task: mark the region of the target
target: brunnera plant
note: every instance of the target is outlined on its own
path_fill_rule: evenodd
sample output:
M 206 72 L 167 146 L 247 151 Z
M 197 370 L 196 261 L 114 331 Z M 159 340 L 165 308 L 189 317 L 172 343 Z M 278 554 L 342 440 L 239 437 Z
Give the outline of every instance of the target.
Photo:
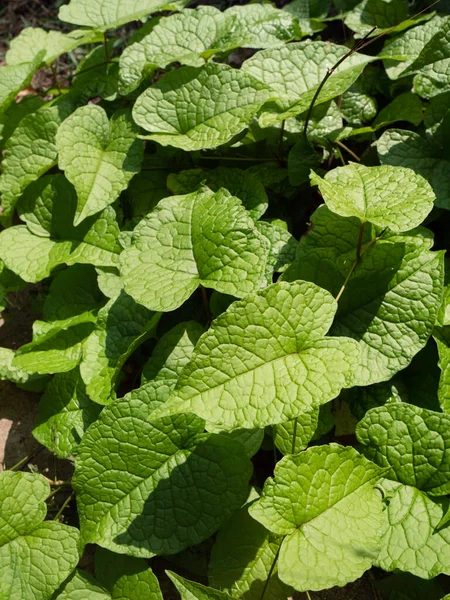
M 19 467 L 0 472 L 0 598 L 4 600 L 170 599 L 176 589 L 182 600 L 285 600 L 296 591 L 310 593 L 353 582 L 374 566 L 392 574 L 374 582 L 383 598 L 444 598 L 439 576 L 450 574 L 450 293 L 445 274 L 450 204 L 450 22 L 444 11 L 413 14 L 406 0 L 294 1 L 281 9 L 270 3 L 188 8 L 185 0 L 72 0 L 60 8 L 60 31 L 26 27 L 11 43 L 0 71 L 1 178 L 0 289 L 3 309 L 9 292 L 39 283 L 41 306 L 31 340 L 16 351 L 0 348 L 0 377 L 41 394 L 33 436 L 57 456 L 75 463 L 68 496 L 53 522 L 47 518 L 47 499 L 56 493 L 58 483 Z M 32 75 L 52 67 L 53 89 L 33 91 Z M 76 70 L 57 74 L 55 63 L 67 52 L 78 60 Z M 95 545 L 95 560 L 88 570 L 77 568 L 87 543 Z M 59 518 L 73 497 L 78 511 L 66 523 Z M 354 37 L 350 51 L 341 38 L 342 28 Z M 33 92 L 16 101 L 23 88 Z

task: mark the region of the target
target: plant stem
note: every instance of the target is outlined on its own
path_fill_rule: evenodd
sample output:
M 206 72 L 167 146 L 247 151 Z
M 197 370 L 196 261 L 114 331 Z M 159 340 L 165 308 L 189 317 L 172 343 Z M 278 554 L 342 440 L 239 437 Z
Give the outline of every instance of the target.
M 345 160 L 340 149 L 341 148 L 336 148 L 338 154 L 340 159 L 343 166 L 346 166 Z
M 206 290 L 203 286 L 200 286 L 204 306 L 207 318 L 208 324 L 212 321 L 212 316 L 210 311 L 209 302 L 209 301 Z
M 280 551 L 281 547 L 281 542 L 276 553 L 273 561 L 269 571 L 268 576 L 265 582 L 260 598 L 260 600 L 263 600 L 270 581 L 271 576 L 272 576 Z
M 363 47 L 364 47 L 364 43 L 367 39 L 377 28 L 377 26 L 375 26 L 360 40 L 357 41 L 352 49 L 351 49 L 342 57 L 330 68 L 327 71 L 324 77 L 318 87 L 313 97 L 309 106 L 306 118 L 303 133 L 303 135 L 306 139 L 307 135 L 307 130 L 309 122 L 315 103 L 319 96 L 326 82 L 342 63 L 353 54 Z
M 353 273 L 361 257 L 375 242 L 379 240 L 383 234 L 384 230 L 380 235 L 374 238 L 368 243 L 364 249 L 360 250 L 359 257 L 356 257 L 344 282 L 340 290 L 335 299 L 338 302 L 342 295 L 345 289 L 347 284 Z M 361 229 L 360 234 L 361 236 Z
M 8 470 L 13 471 L 20 468 L 21 466 L 25 465 L 33 459 L 43 448 L 44 447 L 38 447 L 29 455 L 25 457 Z
M 345 145 L 339 140 L 335 142 L 342 148 L 348 152 L 356 161 L 360 162 L 361 159 L 349 148 Z
M 292 440 L 291 454 L 295 454 L 296 440 L 297 430 L 298 422 L 298 418 L 295 418 L 294 423 L 293 439 Z
M 283 144 L 283 139 L 285 128 L 285 120 L 283 120 L 281 124 L 279 139 L 279 158 L 280 166 L 283 167 L 285 166 L 283 154 L 284 153 Z
M 72 499 L 74 495 L 74 492 L 71 492 L 71 493 L 67 498 L 57 513 L 53 520 L 56 521 L 57 521 L 69 503 Z
M 356 258 L 359 262 L 359 260 L 361 256 L 361 249 L 363 237 L 364 233 L 365 223 L 366 222 L 362 221 L 360 223 L 360 228 L 357 245 L 356 254 Z
M 308 591 L 306 591 L 307 599 L 310 600 L 311 600 L 311 597 Z

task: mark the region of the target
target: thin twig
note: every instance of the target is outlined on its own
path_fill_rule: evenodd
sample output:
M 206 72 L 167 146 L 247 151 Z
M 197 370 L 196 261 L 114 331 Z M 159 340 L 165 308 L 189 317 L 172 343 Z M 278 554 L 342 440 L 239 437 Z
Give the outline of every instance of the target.
M 280 551 L 281 546 L 281 542 L 276 553 L 273 561 L 271 566 L 266 580 L 259 600 L 263 600 L 267 589 L 277 561 Z
M 74 492 L 72 492 L 67 498 L 59 510 L 54 518 L 54 521 L 57 521 L 74 496 Z
M 44 448 L 42 447 L 38 447 L 29 455 L 25 457 L 8 470 L 13 471 L 14 471 L 27 464 Z
M 343 143 L 339 140 L 337 140 L 336 143 L 350 154 L 356 161 L 360 162 L 361 159 L 349 148 Z

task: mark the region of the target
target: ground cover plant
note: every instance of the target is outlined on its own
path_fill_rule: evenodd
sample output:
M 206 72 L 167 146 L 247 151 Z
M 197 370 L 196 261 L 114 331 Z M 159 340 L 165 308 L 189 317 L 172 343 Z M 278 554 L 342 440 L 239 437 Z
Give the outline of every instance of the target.
M 73 477 L 64 482 L 27 470 L 25 460 L 0 472 L 0 600 L 144 599 L 221 600 L 285 600 L 290 597 L 325 598 L 321 591 L 345 586 L 370 572 L 373 597 L 392 600 L 449 598 L 450 543 L 450 288 L 447 284 L 445 252 L 450 240 L 450 10 L 445 0 L 430 7 L 401 0 L 294 0 L 290 4 L 198 5 L 181 0 L 71 0 L 59 9 L 59 29 L 25 28 L 10 44 L 0 74 L 0 262 L 0 302 L 7 315 L 10 291 L 31 290 L 40 309 L 30 340 L 15 351 L 0 347 L 0 377 L 41 395 L 33 436 L 52 453 L 74 465 Z M 71 52 L 77 68 L 58 70 L 58 61 Z M 46 90 L 36 85 L 35 72 L 47 73 L 52 85 Z M 56 497 L 61 499 L 52 521 L 46 512 Z

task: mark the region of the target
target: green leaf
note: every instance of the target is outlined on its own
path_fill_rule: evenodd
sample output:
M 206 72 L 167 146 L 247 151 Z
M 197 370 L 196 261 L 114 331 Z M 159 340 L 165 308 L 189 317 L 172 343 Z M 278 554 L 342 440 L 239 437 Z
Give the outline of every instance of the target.
M 435 327 L 433 334 L 437 344 L 439 356 L 439 360 L 438 365 L 441 371 L 439 381 L 438 393 L 439 403 L 444 412 L 450 413 L 450 328 L 447 326 L 443 327 Z
M 211 6 L 200 6 L 195 9 L 186 9 L 179 13 L 161 19 L 144 38 L 125 49 L 120 60 L 120 74 L 123 93 L 129 93 L 137 88 L 143 79 L 151 74 L 157 67 L 164 68 L 174 62 L 195 67 L 199 67 L 214 54 L 228 52 L 238 47 L 259 48 L 278 46 L 295 38 L 300 39 L 302 35 L 297 18 L 270 5 L 249 4 L 251 5 L 230 7 L 223 13 Z
M 366 93 L 362 84 L 358 85 L 360 80 L 352 85 L 342 96 L 340 107 L 341 112 L 345 120 L 352 126 L 361 126 L 365 123 L 372 120 L 377 114 L 377 104 L 375 99 L 370 95 Z
M 362 451 L 369 459 L 383 467 L 390 467 L 388 477 L 404 484 L 414 486 L 434 496 L 442 496 L 450 493 L 450 416 L 411 405 L 406 403 L 389 402 L 384 406 L 370 410 L 358 425 L 356 431 L 359 442 L 363 445 Z
M 390 165 L 410 168 L 423 177 L 430 183 L 436 196 L 435 205 L 442 208 L 450 209 L 450 195 L 448 187 L 448 179 L 450 175 L 450 164 L 448 160 L 444 160 L 441 150 L 438 145 L 414 132 L 397 129 L 392 129 L 383 133 L 377 143 L 378 155 L 381 163 Z
M 266 600 L 277 600 L 290 596 L 291 589 L 280 581 L 277 574 L 277 558 L 282 538 L 272 534 L 248 514 L 248 506 L 244 506 L 224 524 L 217 535 L 211 554 L 209 565 L 209 583 L 214 587 L 228 593 L 232 596 L 244 600 L 260 600 L 263 593 Z
M 261 498 L 249 508 L 250 515 L 272 532 L 284 536 L 279 554 L 278 571 L 280 579 L 300 591 L 325 589 L 337 585 L 342 586 L 356 579 L 372 566 L 380 547 L 379 531 L 382 512 L 381 498 L 374 489 L 374 485 L 381 476 L 382 470 L 362 456 L 353 448 L 331 444 L 326 446 L 312 447 L 299 454 L 284 457 L 276 466 L 273 478 L 266 480 Z
M 227 593 L 208 587 L 196 582 L 188 580 L 170 571 L 166 571 L 166 573 L 175 586 L 182 599 L 180 600 L 234 600 Z
M 315 173 L 311 172 L 311 183 L 318 186 L 328 208 L 332 211 L 344 217 L 357 217 L 363 222 L 368 221 L 382 228 L 389 228 L 395 232 L 409 231 L 420 225 L 433 208 L 434 194 L 426 180 L 409 169 L 387 165 L 376 167 L 369 167 L 356 163 L 352 163 L 346 166 L 336 168 L 328 172 L 323 179 Z
M 294 186 L 299 186 L 308 182 L 311 169 L 316 168 L 320 165 L 321 157 L 314 149 L 314 148 L 306 138 L 300 138 L 295 144 L 290 151 L 288 157 L 289 182 Z
M 48 448 L 60 458 L 66 458 L 72 454 L 76 454 L 78 446 L 89 425 L 96 421 L 101 411 L 101 406 L 91 401 L 87 395 L 84 384 L 80 376 L 78 367 L 70 372 L 55 375 L 46 388 L 45 392 L 40 400 L 33 435 L 39 442 Z
M 415 94 L 408 92 L 406 92 L 395 97 L 392 102 L 383 108 L 378 114 L 373 122 L 372 127 L 377 128 L 399 121 L 407 121 L 417 126 L 422 122 L 423 114 L 423 106 L 419 97 Z
M 45 501 L 50 493 L 50 486 L 41 475 L 19 472 L 5 471 L 0 474 L 0 597 L 10 600 L 49 600 L 53 593 L 72 571 L 78 562 L 79 554 L 79 532 L 74 528 L 52 521 L 43 521 L 47 511 Z
M 201 285 L 235 296 L 242 296 L 260 286 L 265 269 L 268 247 L 267 240 L 257 231 L 251 218 L 238 199 L 230 196 L 223 188 L 215 194 L 206 188 L 184 196 L 174 196 L 160 201 L 153 211 L 137 225 L 133 233 L 132 246 L 121 254 L 121 274 L 125 289 L 135 300 L 151 310 L 168 311 L 178 308 Z
M 35 283 L 49 276 L 54 268 L 61 264 L 83 263 L 104 266 L 112 266 L 118 263 L 118 254 L 122 251 L 118 241 L 119 230 L 114 211 L 110 206 L 99 214 L 85 220 L 80 226 L 74 227 L 72 223 L 77 201 L 77 196 L 71 184 L 61 174 L 44 177 L 29 186 L 21 201 L 19 212 L 27 224 L 11 227 L 0 233 L 0 255 L 6 266 L 28 282 Z
M 82 532 L 85 541 L 94 542 L 111 550 L 140 557 L 150 557 L 156 554 L 174 554 L 209 537 L 236 510 L 242 505 L 248 494 L 248 482 L 252 468 L 240 443 L 216 434 L 202 434 L 204 421 L 193 415 L 180 415 L 170 418 L 154 419 L 152 414 L 161 401 L 157 391 L 154 400 L 150 402 L 138 392 L 116 401 L 102 411 L 100 419 L 89 428 L 80 445 L 73 485 L 76 492 Z M 162 400 L 167 386 L 161 380 Z
M 366 385 L 390 379 L 394 374 L 407 366 L 420 349 L 424 347 L 433 330 L 441 301 L 443 278 L 443 255 L 429 250 L 433 242 L 431 234 L 428 230 L 419 229 L 407 234 L 384 233 L 381 239 L 375 242 L 370 227 L 366 226 L 362 240 L 363 253 L 339 300 L 338 311 L 331 331 L 332 335 L 344 335 L 359 341 L 360 356 L 355 366 L 354 385 Z M 287 281 L 301 279 L 314 282 L 328 290 L 335 296 L 339 293 L 355 260 L 357 240 L 360 232 L 359 219 L 338 217 L 326 207 L 321 207 L 310 217 L 314 227 L 301 239 L 294 262 L 282 276 Z
M 293 43 L 280 48 L 261 51 L 243 63 L 242 70 L 267 86 L 276 100 L 264 107 L 260 120 L 261 127 L 265 127 L 307 111 L 319 86 L 329 69 L 347 53 L 347 48 L 325 42 L 308 42 Z M 328 78 L 315 102 L 315 105 L 328 101 L 346 91 L 356 80 L 372 57 L 354 53 Z
M 407 0 L 392 0 L 388 2 L 384 0 L 364 0 L 357 4 L 355 8 L 347 13 L 344 21 L 346 26 L 353 31 L 359 34 L 361 37 L 368 33 L 375 26 L 382 30 L 394 27 L 407 19 L 409 10 L 409 6 Z
M 42 98 L 30 94 L 23 97 L 21 101 L 12 103 L 3 113 L 0 117 L 0 149 L 3 153 L 4 146 L 6 142 L 11 136 L 23 118 L 30 114 L 35 113 L 45 104 Z
M 35 378 L 28 373 L 12 365 L 15 355 L 14 350 L 8 348 L 0 347 L 0 380 L 8 380 L 17 383 L 23 384 L 31 381 Z
M 23 118 L 6 144 L 4 157 L 2 161 L 2 173 L 0 177 L 1 202 L 3 211 L 1 216 L 3 220 L 11 215 L 17 202 L 27 186 L 57 164 L 57 150 L 55 144 L 55 138 L 58 127 L 73 110 L 74 107 L 70 99 L 65 99 L 52 106 L 44 106 L 34 113 Z
M 249 212 L 252 218 L 256 221 L 266 212 L 268 205 L 268 199 L 263 185 L 260 180 L 249 172 L 235 168 L 229 168 L 220 167 L 208 171 L 204 171 L 200 169 L 194 169 L 182 171 L 178 173 L 169 175 L 167 179 L 167 187 L 175 194 L 185 194 L 195 191 L 204 185 L 216 192 L 221 188 L 225 188 L 231 195 L 239 198 L 244 206 Z
M 61 6 L 59 10 L 59 19 L 73 24 L 89 27 L 93 27 L 103 31 L 116 28 L 129 22 L 143 19 L 153 12 L 157 12 L 163 10 L 176 10 L 183 7 L 186 3 L 181 0 L 174 0 L 173 2 L 161 0 L 134 0 L 125 4 L 120 0 L 97 0 L 94 5 L 90 0 L 71 0 L 69 4 Z
M 87 572 L 77 569 L 73 573 L 64 583 L 55 597 L 54 600 L 111 600 L 111 595 Z M 126 600 L 124 597 L 122 600 Z
M 41 51 L 29 62 L 18 64 L 13 64 L 6 66 L 2 66 L 0 70 L 0 116 L 14 100 L 18 93 L 24 88 L 28 86 L 35 72 L 39 67 L 45 52 Z
M 81 376 L 86 386 L 86 392 L 91 399 L 100 404 L 107 404 L 115 399 L 115 387 L 121 369 L 127 359 L 139 345 L 154 333 L 161 314 L 152 312 L 137 303 L 122 290 L 117 297 L 112 299 L 99 311 L 96 328 L 83 344 L 83 358 L 80 365 Z
M 257 230 L 268 240 L 270 247 L 267 259 L 266 274 L 267 283 L 272 283 L 273 274 L 283 272 L 292 262 L 295 258 L 296 252 L 297 242 L 293 236 L 286 230 L 271 222 L 259 221 L 256 225 Z
M 33 61 L 38 53 L 44 51 L 41 59 L 46 65 L 50 65 L 61 55 L 70 52 L 76 48 L 83 45 L 103 41 L 102 35 L 95 31 L 77 30 L 64 34 L 59 31 L 46 31 L 38 27 L 27 27 L 21 31 L 19 35 L 12 40 L 6 55 L 6 61 L 8 65 L 17 65 L 21 63 L 28 63 Z
M 216 319 L 211 327 L 199 340 L 191 360 L 182 373 L 172 397 L 159 411 L 163 415 L 189 411 L 205 418 L 208 427 L 230 430 L 238 427 L 253 428 L 280 423 L 304 414 L 337 396 L 341 389 L 352 384 L 352 367 L 358 355 L 357 343 L 349 339 L 324 337 L 331 325 L 337 306 L 330 294 L 308 282 L 284 283 L 272 284 L 262 291 L 247 296 L 241 301 L 233 303 L 228 310 Z
M 169 145 L 188 151 L 216 147 L 228 142 L 247 127 L 266 100 L 271 97 L 271 91 L 262 83 L 243 70 L 233 69 L 225 64 L 209 63 L 199 68 L 185 67 L 167 73 L 139 96 L 133 108 L 133 117 L 136 123 L 152 134 L 146 138 L 156 141 L 164 146 Z M 202 109 L 194 111 L 190 110 L 192 105 Z
M 132 122 L 130 114 L 126 111 L 117 111 L 108 122 L 106 111 L 97 105 L 89 105 L 78 109 L 60 125 L 56 137 L 56 144 L 59 155 L 59 167 L 64 170 L 67 177 L 74 185 L 77 192 L 78 202 L 73 225 L 78 225 L 87 217 L 94 215 L 114 202 L 122 191 L 126 188 L 133 175 L 139 171 L 143 156 L 142 142 L 137 139 L 137 129 Z
M 116 100 L 118 96 L 119 80 L 119 69 L 117 61 L 109 60 L 109 55 L 113 50 L 115 39 L 108 40 L 107 45 L 97 46 L 80 61 L 73 77 L 73 89 L 75 93 L 83 94 L 87 94 L 91 97 L 99 96 L 101 98 L 108 101 Z M 129 131 L 126 136 L 129 137 Z M 107 55 L 106 47 L 108 51 Z
M 430 579 L 441 573 L 450 574 L 450 528 L 437 529 L 444 512 L 445 501 L 431 499 L 424 493 L 411 486 L 384 480 L 383 485 L 387 494 L 386 508 L 383 514 L 383 525 L 381 550 L 376 562 L 377 566 L 387 571 L 399 570 L 406 571 L 424 579 Z
M 391 79 L 396 79 L 405 75 L 405 71 L 411 66 L 418 57 L 426 45 L 440 29 L 445 21 L 443 17 L 436 15 L 433 18 L 426 22 L 408 30 L 400 35 L 387 40 L 382 51 L 380 52 L 379 57 L 383 59 L 383 63 L 387 74 Z
M 177 325 L 161 337 L 152 354 L 143 369 L 141 382 L 143 384 L 153 381 L 163 380 L 169 385 L 175 385 L 182 370 L 187 364 L 192 356 L 195 347 L 200 337 L 204 332 L 204 328 L 198 323 L 194 321 L 190 321 Z
M 274 434 L 273 439 L 276 447 L 284 455 L 297 453 L 305 449 L 313 438 L 318 426 L 319 414 L 319 409 L 315 408 L 309 412 L 306 412 L 296 419 L 279 424 L 274 427 Z

